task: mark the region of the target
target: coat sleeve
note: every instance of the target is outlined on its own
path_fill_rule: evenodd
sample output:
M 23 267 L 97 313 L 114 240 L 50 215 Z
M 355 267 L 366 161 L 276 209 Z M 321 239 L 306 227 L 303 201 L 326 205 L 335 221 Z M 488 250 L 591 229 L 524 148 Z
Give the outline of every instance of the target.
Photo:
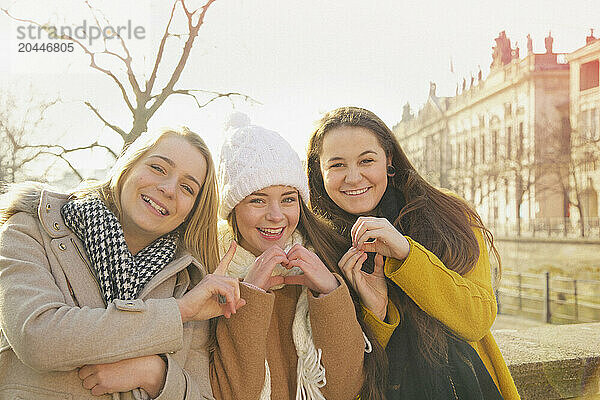
M 186 334 L 192 335 L 190 347 L 186 355 L 184 365 L 179 364 L 172 354 L 166 354 L 167 362 L 167 373 L 164 387 L 156 400 L 207 400 L 214 399 L 212 393 L 209 377 L 209 354 L 207 344 L 209 332 L 208 325 L 208 321 L 187 322 L 192 328 Z
M 339 287 L 325 296 L 318 298 L 309 293 L 308 300 L 311 325 L 315 347 L 322 350 L 322 363 L 324 367 L 327 383 L 321 390 L 324 397 L 333 400 L 355 399 L 363 384 L 363 367 L 365 343 L 362 331 L 357 319 L 354 305 L 346 285 L 341 277 L 335 276 L 340 283 Z
M 246 301 L 246 305 L 240 309 L 230 318 L 218 317 L 216 334 L 217 343 L 210 369 L 212 387 L 215 398 L 221 400 L 235 399 L 240 400 L 254 400 L 259 399 L 265 382 L 265 366 L 267 342 L 267 337 L 275 300 L 275 295 L 272 293 L 259 291 L 240 284 L 240 294 Z
M 457 334 L 469 342 L 477 341 L 487 334 L 496 316 L 497 306 L 491 283 L 491 271 L 488 252 L 481 230 L 473 229 L 479 245 L 479 257 L 473 269 L 462 276 L 446 267 L 437 256 L 417 242 L 407 236 L 410 246 L 409 256 L 403 261 L 387 258 L 385 266 L 385 275 L 395 283 L 422 309 L 431 316 L 439 320 Z
M 370 310 L 361 304 L 362 317 L 365 322 L 371 329 L 375 337 L 382 347 L 386 347 L 394 331 L 398 326 L 400 322 L 400 316 L 398 310 L 392 301 L 388 301 L 386 317 L 387 323 L 386 321 L 382 321 Z
M 135 300 L 134 304 L 113 302 L 106 309 L 69 306 L 53 277 L 37 219 L 28 213 L 17 213 L 3 225 L 0 234 L 0 325 L 7 341 L 19 359 L 25 364 L 39 371 L 64 371 L 71 370 L 86 364 L 108 363 L 146 355 L 165 353 L 179 350 L 183 343 L 183 325 L 175 298 L 163 299 Z

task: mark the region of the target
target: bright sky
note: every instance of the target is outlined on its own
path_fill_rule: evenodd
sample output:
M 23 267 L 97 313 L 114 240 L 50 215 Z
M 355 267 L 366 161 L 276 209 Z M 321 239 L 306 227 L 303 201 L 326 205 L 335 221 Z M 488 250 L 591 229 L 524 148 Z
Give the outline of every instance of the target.
M 579 0 L 449 2 L 445 1 L 345 1 L 217 0 L 210 8 L 196 44 L 178 87 L 242 92 L 261 102 L 253 105 L 236 99 L 236 108 L 249 114 L 253 122 L 280 132 L 302 156 L 314 122 L 323 112 L 342 105 L 357 105 L 371 109 L 392 126 L 401 119 L 402 105 L 409 101 L 415 111 L 426 99 L 430 80 L 437 83 L 439 95 L 453 95 L 456 82 L 477 72 L 479 64 L 486 76 L 491 60 L 491 48 L 498 33 L 504 29 L 512 42 L 518 41 L 522 56 L 526 54 L 526 34 L 531 33 L 535 52 L 544 52 L 544 37 L 552 30 L 555 52 L 570 52 L 584 45 L 590 27 L 600 36 L 600 8 L 597 1 Z M 87 67 L 88 61 L 78 49 L 74 54 L 18 53 L 17 31 L 19 25 L 2 14 L 0 18 L 0 39 L 2 88 L 24 97 L 28 91 L 40 97 L 60 94 L 63 102 L 52 114 L 48 129 L 66 144 L 81 144 L 93 136 L 110 143 L 111 135 L 80 102 L 88 100 L 97 105 L 107 118 L 128 129 L 130 121 L 110 80 Z M 162 34 L 170 8 L 170 2 L 91 0 L 91 4 L 102 9 L 113 25 L 125 25 L 130 19 L 133 26 L 144 26 L 146 39 L 130 41 L 138 71 L 150 71 L 159 38 Z M 216 158 L 224 120 L 232 109 L 229 102 L 221 101 L 200 111 L 188 97 L 172 97 L 150 123 L 150 128 L 185 125 L 205 137 Z M 0 5 L 20 17 L 63 25 L 80 25 L 85 17 L 88 27 L 93 20 L 80 0 L 58 0 L 53 2 L 0 0 Z M 455 74 L 448 69 L 452 58 Z

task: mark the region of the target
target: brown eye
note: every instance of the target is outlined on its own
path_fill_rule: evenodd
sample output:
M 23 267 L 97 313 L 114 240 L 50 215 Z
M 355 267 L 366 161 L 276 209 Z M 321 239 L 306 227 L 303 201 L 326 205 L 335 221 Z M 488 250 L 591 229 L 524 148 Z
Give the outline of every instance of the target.
M 188 192 L 188 193 L 192 195 L 194 194 L 194 190 L 188 185 L 186 184 L 182 184 L 184 185 L 181 185 L 183 189 L 184 190 Z
M 150 165 L 151 168 L 163 174 L 167 173 L 166 172 L 160 165 L 156 164 L 154 164 Z

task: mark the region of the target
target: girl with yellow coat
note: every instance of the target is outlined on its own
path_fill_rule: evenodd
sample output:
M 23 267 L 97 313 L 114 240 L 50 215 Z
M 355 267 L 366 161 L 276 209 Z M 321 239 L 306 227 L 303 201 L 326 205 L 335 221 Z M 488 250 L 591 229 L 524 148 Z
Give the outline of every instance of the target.
M 373 112 L 355 107 L 343 107 L 325 114 L 310 138 L 307 161 L 311 206 L 315 212 L 331 220 L 338 230 L 352 241 L 352 246 L 340 260 L 339 265 L 348 280 L 360 295 L 364 308 L 364 317 L 377 333 L 380 341 L 386 347 L 389 363 L 388 399 L 518 399 L 519 395 L 506 365 L 490 332 L 497 308 L 491 282 L 491 272 L 486 241 L 495 255 L 492 237 L 475 211 L 463 200 L 434 188 L 422 178 L 411 164 L 388 127 Z

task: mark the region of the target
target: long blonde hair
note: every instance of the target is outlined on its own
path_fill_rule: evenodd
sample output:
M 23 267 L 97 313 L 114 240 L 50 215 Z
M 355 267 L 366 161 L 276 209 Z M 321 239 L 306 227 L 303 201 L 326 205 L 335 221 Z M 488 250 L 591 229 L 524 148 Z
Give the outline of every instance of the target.
M 184 138 L 190 145 L 199 150 L 205 159 L 207 166 L 206 176 L 194 205 L 187 218 L 177 229 L 180 233 L 180 244 L 205 266 L 207 270 L 217 265 L 219 261 L 216 229 L 217 221 L 218 195 L 215 168 L 210 151 L 201 137 L 187 128 L 183 127 L 177 130 L 168 129 L 153 133 L 144 133 L 128 146 L 117 160 L 106 179 L 71 193 L 73 198 L 80 198 L 91 195 L 99 197 L 120 220 L 122 216 L 122 210 L 120 200 L 121 189 L 124 179 L 132 168 L 145 154 L 156 146 L 160 140 L 168 136 L 176 136 Z

